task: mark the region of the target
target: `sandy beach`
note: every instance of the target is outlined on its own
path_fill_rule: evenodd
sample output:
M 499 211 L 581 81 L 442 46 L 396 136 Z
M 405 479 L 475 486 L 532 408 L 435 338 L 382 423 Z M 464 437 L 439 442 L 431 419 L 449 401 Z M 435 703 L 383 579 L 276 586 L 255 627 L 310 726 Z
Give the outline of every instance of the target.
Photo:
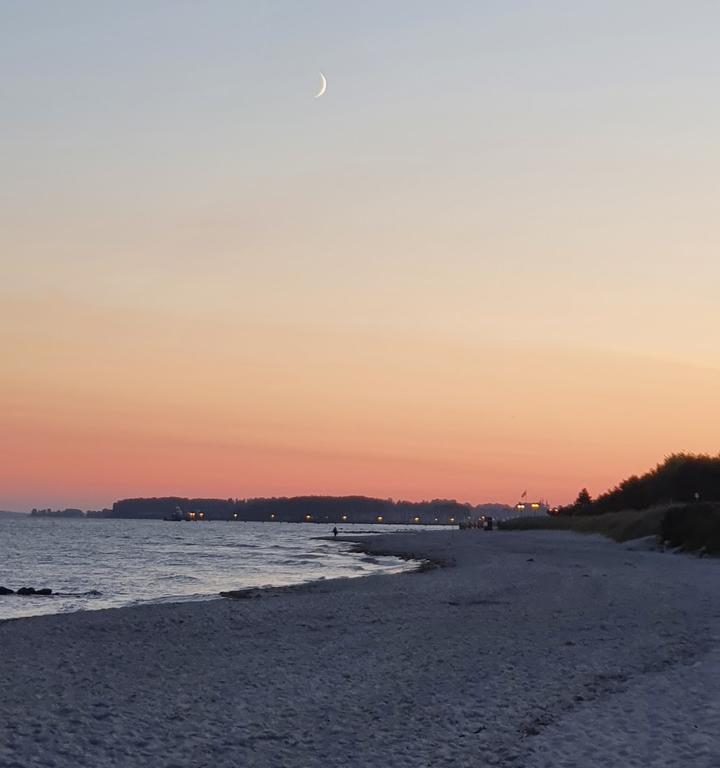
M 456 531 L 389 535 L 370 539 L 365 545 L 370 552 L 412 555 L 446 564 L 417 573 L 320 582 L 308 586 L 268 590 L 253 598 L 117 609 L 0 622 L 0 674 L 0 765 L 6 768 L 85 766 L 188 766 L 528 766 L 716 766 L 720 764 L 720 561 L 633 549 L 596 537 L 561 533 Z

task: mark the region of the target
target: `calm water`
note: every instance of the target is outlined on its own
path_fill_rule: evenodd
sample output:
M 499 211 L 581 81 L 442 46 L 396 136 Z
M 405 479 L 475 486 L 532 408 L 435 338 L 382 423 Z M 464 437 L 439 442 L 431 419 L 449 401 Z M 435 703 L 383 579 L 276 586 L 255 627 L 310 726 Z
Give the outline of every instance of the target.
M 16 589 L 22 586 L 48 587 L 61 594 L 50 597 L 0 596 L 0 619 L 129 605 L 146 602 L 200 599 L 218 595 L 218 591 L 245 587 L 289 585 L 313 580 L 360 576 L 380 572 L 399 572 L 413 566 L 396 558 L 376 558 L 350 552 L 350 545 L 313 539 L 330 533 L 332 526 L 309 524 L 213 522 L 192 523 L 145 520 L 60 520 L 0 518 L 0 585 Z M 341 532 L 368 531 L 368 526 L 342 525 Z M 372 533 L 398 529 L 393 526 L 372 526 Z

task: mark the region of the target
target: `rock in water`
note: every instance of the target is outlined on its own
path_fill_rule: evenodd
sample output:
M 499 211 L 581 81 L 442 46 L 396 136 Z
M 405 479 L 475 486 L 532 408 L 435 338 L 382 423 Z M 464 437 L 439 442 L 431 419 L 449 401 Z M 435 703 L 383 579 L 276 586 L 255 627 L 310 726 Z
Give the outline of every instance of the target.
M 14 594 L 14 590 L 7 588 L 3 586 L 0 586 L 0 595 L 5 595 Z
M 25 596 L 30 595 L 34 595 L 35 593 L 35 589 L 31 587 L 22 587 L 17 590 L 17 594 Z
M 35 595 L 48 596 L 52 595 L 52 589 L 48 588 L 42 588 L 35 591 Z

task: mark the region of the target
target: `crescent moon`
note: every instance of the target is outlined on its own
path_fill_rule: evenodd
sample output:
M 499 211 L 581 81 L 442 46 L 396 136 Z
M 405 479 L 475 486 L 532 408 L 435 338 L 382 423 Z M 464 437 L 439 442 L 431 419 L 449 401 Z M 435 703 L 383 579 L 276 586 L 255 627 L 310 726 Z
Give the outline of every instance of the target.
M 327 86 L 327 81 L 323 73 L 320 71 L 321 85 L 320 89 L 316 95 L 315 93 L 315 98 L 319 98 L 326 92 Z

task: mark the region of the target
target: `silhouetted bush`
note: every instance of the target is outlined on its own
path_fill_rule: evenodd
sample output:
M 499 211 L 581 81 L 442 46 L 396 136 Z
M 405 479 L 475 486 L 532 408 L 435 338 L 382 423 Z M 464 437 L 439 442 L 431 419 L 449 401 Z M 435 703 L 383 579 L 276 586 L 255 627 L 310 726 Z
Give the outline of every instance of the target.
M 634 475 L 620 482 L 615 488 L 600 495 L 593 501 L 582 490 L 575 503 L 562 508 L 561 515 L 594 515 L 625 510 L 641 510 L 654 506 L 694 502 L 698 499 L 704 501 L 720 501 L 720 457 L 679 453 L 670 456 L 652 470 L 639 477 Z
M 720 505 L 704 503 L 669 508 L 663 518 L 661 528 L 661 538 L 671 546 L 693 551 L 703 549 L 711 554 L 720 554 Z

